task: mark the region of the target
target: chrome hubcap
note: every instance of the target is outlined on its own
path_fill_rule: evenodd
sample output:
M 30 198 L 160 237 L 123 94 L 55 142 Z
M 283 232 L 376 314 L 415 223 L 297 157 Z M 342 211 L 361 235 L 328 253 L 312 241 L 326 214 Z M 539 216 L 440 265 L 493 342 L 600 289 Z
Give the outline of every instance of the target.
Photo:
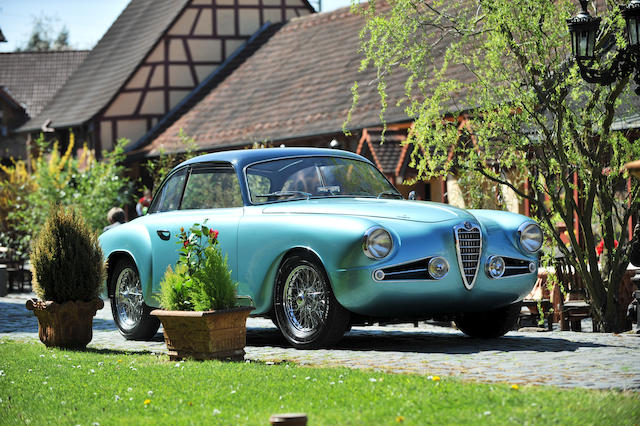
M 300 265 L 293 270 L 288 276 L 284 286 L 284 294 L 283 301 L 286 318 L 294 335 L 300 338 L 309 336 L 319 331 L 326 320 L 328 310 L 328 293 L 322 278 L 316 270 L 310 266 L 306 265 Z
M 115 301 L 119 323 L 122 328 L 128 330 L 133 329 L 141 320 L 143 308 L 143 298 L 140 280 L 136 272 L 131 268 L 124 268 L 117 278 L 115 292 Z

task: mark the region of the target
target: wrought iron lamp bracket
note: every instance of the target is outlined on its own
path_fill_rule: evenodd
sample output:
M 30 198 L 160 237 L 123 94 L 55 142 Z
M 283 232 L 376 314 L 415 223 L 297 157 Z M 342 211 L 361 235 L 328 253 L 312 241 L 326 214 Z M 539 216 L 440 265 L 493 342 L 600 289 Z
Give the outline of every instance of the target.
M 640 96 L 640 52 L 636 49 L 632 49 L 628 47 L 618 51 L 611 64 L 607 69 L 595 69 L 594 66 L 597 60 L 593 59 L 576 59 L 582 78 L 587 82 L 602 85 L 609 85 L 626 77 L 635 71 L 634 81 L 639 85 L 635 91 Z

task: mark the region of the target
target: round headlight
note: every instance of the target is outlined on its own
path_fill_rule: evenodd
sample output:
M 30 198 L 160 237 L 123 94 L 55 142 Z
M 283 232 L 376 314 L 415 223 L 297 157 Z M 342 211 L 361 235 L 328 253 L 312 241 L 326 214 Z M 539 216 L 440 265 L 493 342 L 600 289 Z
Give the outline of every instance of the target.
M 434 279 L 440 279 L 444 277 L 448 273 L 449 269 L 449 265 L 447 261 L 442 257 L 434 257 L 429 261 L 428 266 L 429 275 Z
M 541 229 L 537 224 L 533 223 L 528 223 L 522 225 L 518 231 L 520 236 L 520 243 L 523 249 L 531 253 L 537 252 L 541 247 L 543 243 L 543 233 Z
M 498 278 L 503 276 L 506 267 L 505 262 L 503 258 L 499 256 L 491 256 L 487 262 L 487 273 L 490 277 L 494 278 Z
M 391 236 L 388 231 L 380 227 L 374 227 L 367 230 L 363 238 L 363 250 L 366 256 L 372 259 L 378 260 L 384 258 L 391 252 L 393 245 L 393 241 Z

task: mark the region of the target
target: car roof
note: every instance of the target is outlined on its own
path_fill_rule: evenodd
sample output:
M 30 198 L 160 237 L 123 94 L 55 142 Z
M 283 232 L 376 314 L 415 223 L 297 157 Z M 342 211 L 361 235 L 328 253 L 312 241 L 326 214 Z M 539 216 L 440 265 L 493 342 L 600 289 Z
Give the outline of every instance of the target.
M 207 162 L 228 162 L 232 164 L 239 170 L 241 170 L 248 165 L 257 162 L 283 158 L 313 156 L 326 156 L 346 158 L 350 158 L 370 163 L 370 161 L 361 156 L 351 152 L 337 149 L 288 147 L 284 148 L 275 148 L 253 149 L 235 150 L 225 151 L 202 155 L 193 158 L 183 162 L 178 166 Z

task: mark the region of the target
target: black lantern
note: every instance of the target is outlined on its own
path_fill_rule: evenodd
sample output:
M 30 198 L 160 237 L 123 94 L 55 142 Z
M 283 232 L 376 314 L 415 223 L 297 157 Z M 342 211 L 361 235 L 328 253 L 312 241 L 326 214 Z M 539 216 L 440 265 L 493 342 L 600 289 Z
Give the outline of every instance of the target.
M 623 49 L 618 49 L 606 68 L 597 64 L 595 47 L 601 18 L 591 16 L 587 10 L 588 0 L 580 0 L 582 11 L 575 17 L 566 21 L 568 25 L 571 36 L 572 51 L 579 67 L 581 76 L 585 81 L 602 85 L 608 85 L 634 74 L 634 80 L 637 86 L 634 91 L 640 96 L 640 0 L 632 0 L 625 6 L 621 6 L 621 12 L 626 22 L 626 27 L 628 42 L 628 46 Z M 607 53 L 616 44 L 612 35 L 607 35 L 602 44 L 607 47 L 603 53 Z
M 627 31 L 629 46 L 636 49 L 640 47 L 640 0 L 632 0 L 626 7 L 622 7 L 622 14 L 626 22 Z
M 582 11 L 576 17 L 567 20 L 567 22 L 571 36 L 571 43 L 573 55 L 579 60 L 591 60 L 595 58 L 595 43 L 601 19 L 592 17 L 587 10 L 588 0 L 580 0 Z

